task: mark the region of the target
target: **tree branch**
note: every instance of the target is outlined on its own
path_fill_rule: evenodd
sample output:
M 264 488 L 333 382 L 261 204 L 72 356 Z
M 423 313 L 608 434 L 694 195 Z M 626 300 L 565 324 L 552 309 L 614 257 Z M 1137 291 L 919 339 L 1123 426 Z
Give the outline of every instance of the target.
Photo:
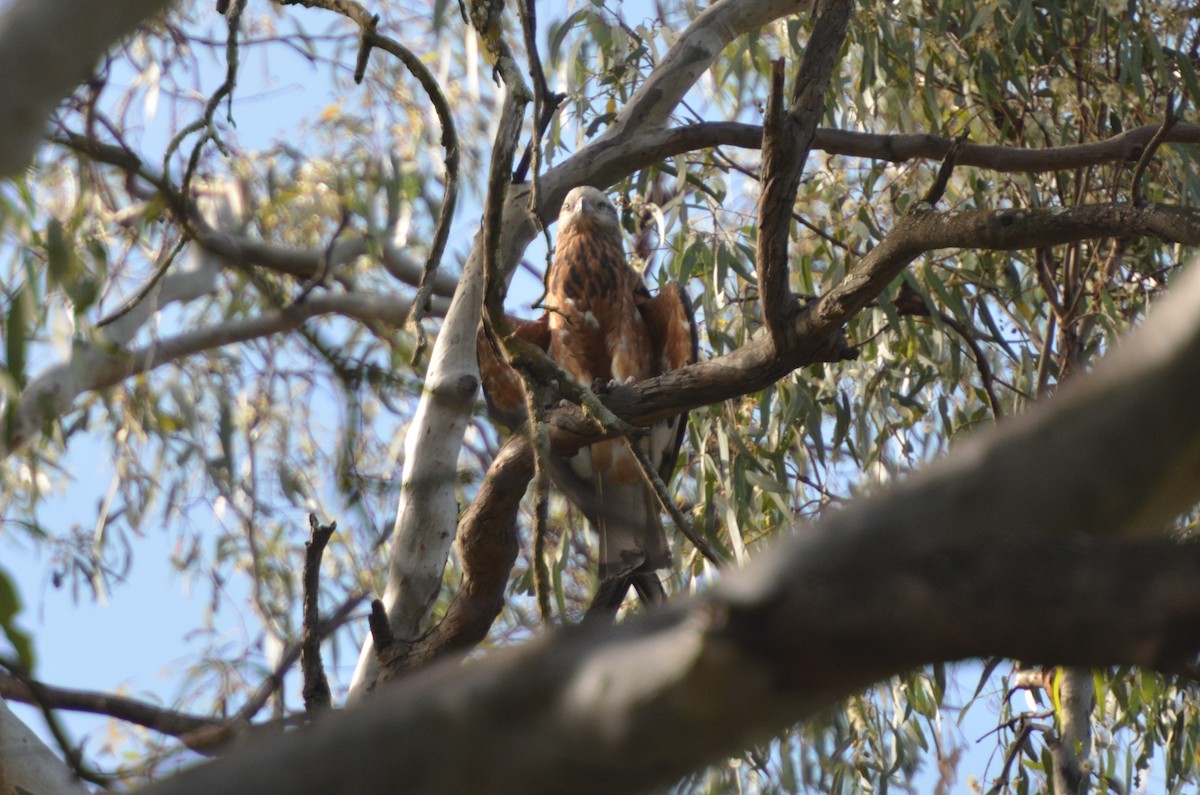
M 628 138 L 637 130 L 664 127 L 671 114 L 687 92 L 711 65 L 726 45 L 743 34 L 783 16 L 804 10 L 812 4 L 805 0 L 719 0 L 703 11 L 682 33 L 626 105 L 622 107 L 612 125 L 597 139 L 594 146 L 601 148 L 608 142 Z
M 80 394 L 114 385 L 126 379 L 203 351 L 293 330 L 310 318 L 328 314 L 338 314 L 365 322 L 383 322 L 399 329 L 403 325 L 408 307 L 407 299 L 398 296 L 325 293 L 312 296 L 302 303 L 254 317 L 195 330 L 150 343 L 136 350 L 108 349 L 94 345 L 76 344 L 68 361 L 51 366 L 29 381 L 22 392 L 14 419 L 13 432 L 6 446 L 0 441 L 0 457 L 9 455 L 22 447 L 39 432 L 45 423 L 54 421 L 72 408 Z
M 418 57 L 398 42 L 377 33 L 373 22 L 363 34 L 365 46 L 373 46 L 384 50 L 401 60 L 422 86 L 434 108 L 442 128 L 441 142 L 445 153 L 446 176 L 441 209 L 434 231 L 433 241 L 419 280 L 417 293 L 410 314 L 409 325 L 418 325 L 434 288 L 434 283 L 449 236 L 458 194 L 459 170 L 459 143 L 451 109 L 441 89 L 433 75 Z M 413 358 L 419 357 L 426 338 L 418 327 L 419 343 Z
M 328 709 L 331 704 L 331 694 L 320 653 L 321 627 L 319 605 L 320 583 L 320 566 L 324 551 L 336 528 L 336 521 L 326 525 L 319 525 L 315 514 L 309 514 L 311 537 L 306 543 L 303 576 L 303 612 L 301 650 L 300 658 L 303 675 L 302 693 L 306 712 L 312 715 L 321 710 Z
M 187 714 L 135 699 L 101 692 L 68 689 L 39 683 L 37 695 L 16 677 L 8 674 L 0 674 L 0 698 L 27 704 L 41 703 L 48 708 L 88 713 L 113 718 L 145 727 L 176 738 L 188 733 L 217 726 L 224 722 L 219 719 Z
M 796 320 L 795 347 L 776 352 L 769 338 L 761 335 L 734 352 L 633 384 L 613 385 L 606 393 L 604 403 L 616 416 L 640 426 L 690 409 L 758 391 L 799 366 L 853 356 L 838 336 L 843 325 L 880 294 L 896 275 L 923 253 L 954 247 L 1012 250 L 1113 236 L 1149 236 L 1166 241 L 1200 246 L 1200 209 L 1153 204 L 1138 208 L 1119 204 L 1064 208 L 950 212 L 940 213 L 927 209 L 901 217 L 892 233 L 851 268 L 844 279 L 806 307 Z M 566 454 L 599 439 L 583 418 L 566 408 L 556 408 L 548 415 L 555 451 Z
M 381 264 L 400 282 L 414 286 L 420 285 L 423 272 L 422 266 L 386 239 L 373 241 L 369 235 L 343 237 L 327 250 L 294 249 L 235 234 L 228 228 L 212 225 L 196 202 L 187 199 L 162 175 L 149 169 L 136 154 L 122 147 L 103 143 L 69 131 L 51 141 L 85 155 L 95 161 L 119 168 L 128 174 L 148 181 L 167 199 L 174 211 L 187 221 L 195 243 L 210 254 L 235 267 L 257 266 L 304 281 L 311 280 L 324 271 L 333 270 L 372 251 L 372 242 L 382 253 Z M 432 282 L 434 295 L 448 298 L 454 294 L 457 279 L 439 270 Z
M 798 71 L 791 108 L 785 114 L 783 97 L 784 63 L 782 57 L 773 64 L 771 89 L 764 120 L 763 139 L 762 192 L 760 196 L 756 260 L 762 313 L 771 338 L 781 349 L 789 345 L 788 337 L 798 305 L 791 291 L 788 251 L 795 198 L 818 124 L 824 115 L 825 97 L 846 31 L 853 4 L 850 0 L 830 0 L 823 3 Z
M 420 635 L 438 593 L 457 522 L 458 509 L 455 491 L 457 460 L 479 379 L 475 348 L 475 332 L 482 315 L 487 280 L 502 259 L 500 243 L 505 231 L 503 222 L 508 183 L 524 110 L 530 98 L 516 67 L 501 60 L 497 67 L 505 76 L 508 88 L 494 144 L 483 228 L 477 236 L 431 358 L 424 392 L 407 433 L 400 503 L 392 536 L 387 583 L 382 600 L 395 640 L 410 643 Z M 370 636 L 364 642 L 350 687 L 349 702 L 362 700 L 374 682 L 379 667 Z M 485 38 L 493 32 L 479 30 Z
M 684 772 L 791 724 L 882 677 L 930 662 L 994 655 L 1083 666 L 1142 665 L 1175 670 L 1200 650 L 1200 545 L 1115 538 L 1164 531 L 1171 517 L 1200 498 L 1200 414 L 1194 410 L 1195 383 L 1200 382 L 1200 272 L 1193 272 L 1150 316 L 1141 330 L 1097 367 L 1028 413 L 968 439 L 937 464 L 806 529 L 702 594 L 617 626 L 571 628 L 466 667 L 443 665 L 408 678 L 366 706 L 216 764 L 190 770 L 149 791 L 155 795 L 261 791 L 269 787 L 316 793 L 383 791 L 404 780 L 413 792 L 559 792 L 566 781 L 582 792 L 640 790 L 665 785 Z M 379 755 L 378 737 L 404 738 Z M 1088 472 L 1063 489 L 1063 472 Z M 1029 631 L 1027 616 L 1039 615 L 1039 632 Z
M 0 107 L 5 108 L 0 120 L 0 178 L 12 177 L 28 164 L 36 148 L 45 137 L 47 119 L 62 99 L 89 76 L 101 55 L 118 40 L 131 32 L 148 17 L 167 7 L 168 0 L 129 0 L 109 4 L 95 13 L 81 14 L 75 0 L 18 0 L 0 11 L 0 74 L 7 77 L 0 81 Z
M 503 446 L 492 463 L 476 497 L 459 522 L 456 540 L 462 567 L 462 581 L 444 617 L 430 632 L 392 656 L 381 670 L 380 681 L 386 681 L 427 665 L 435 659 L 468 651 L 484 639 L 503 606 L 508 579 L 519 552 L 516 519 L 534 467 L 534 458 L 527 433 L 515 433 Z

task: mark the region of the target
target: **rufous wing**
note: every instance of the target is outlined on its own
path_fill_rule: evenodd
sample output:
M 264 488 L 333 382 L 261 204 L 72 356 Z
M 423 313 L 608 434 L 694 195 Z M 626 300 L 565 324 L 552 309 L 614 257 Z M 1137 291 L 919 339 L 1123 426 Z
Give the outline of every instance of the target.
M 683 287 L 676 282 L 668 282 L 656 296 L 643 298 L 638 306 L 649 333 L 654 357 L 654 376 L 695 363 L 698 358 L 698 335 L 692 303 Z M 651 429 L 650 456 L 664 482 L 670 481 L 686 431 L 686 413 L 656 423 Z
M 496 350 L 481 326 L 477 333 L 477 354 L 483 391 L 491 418 L 512 430 L 526 420 L 526 407 L 520 375 L 503 359 L 500 351 Z M 530 320 L 509 317 L 508 321 L 515 337 L 548 351 L 550 338 L 549 313 L 544 312 L 540 317 Z

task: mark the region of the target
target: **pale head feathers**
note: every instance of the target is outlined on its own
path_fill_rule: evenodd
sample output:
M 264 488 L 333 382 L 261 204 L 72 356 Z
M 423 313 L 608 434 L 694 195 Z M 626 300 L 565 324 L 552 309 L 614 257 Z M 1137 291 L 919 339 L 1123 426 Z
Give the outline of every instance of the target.
M 618 214 L 615 206 L 606 194 L 598 189 L 590 186 L 580 186 L 569 191 L 564 200 L 558 219 L 560 231 L 565 227 L 577 224 L 602 226 L 618 228 Z

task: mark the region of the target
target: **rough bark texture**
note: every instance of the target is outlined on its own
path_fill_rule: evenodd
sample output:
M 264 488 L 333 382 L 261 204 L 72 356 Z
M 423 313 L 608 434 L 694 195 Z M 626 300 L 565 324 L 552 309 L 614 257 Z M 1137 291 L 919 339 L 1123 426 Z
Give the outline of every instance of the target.
M 445 616 L 432 630 L 412 644 L 399 644 L 388 652 L 380 674 L 380 681 L 387 681 L 441 657 L 467 651 L 483 640 L 503 606 L 508 579 L 519 552 L 516 521 L 520 505 L 533 472 L 533 454 L 525 434 L 516 434 L 508 440 L 492 463 L 475 500 L 460 521 L 456 540 L 463 572 L 459 588 Z
M 280 790 L 317 793 L 393 791 L 399 781 L 410 792 L 475 792 L 638 791 L 666 783 L 682 773 L 803 718 L 883 676 L 929 662 L 993 655 L 1079 666 L 1130 664 L 1178 670 L 1200 649 L 1200 545 L 1122 538 L 1157 533 L 1200 496 L 1200 416 L 1193 403 L 1200 380 L 1200 272 L 1194 272 L 1149 317 L 1143 329 L 1086 377 L 1078 378 L 1032 411 L 957 446 L 945 460 L 798 533 L 741 571 L 730 573 L 707 592 L 616 627 L 572 629 L 466 666 L 440 665 L 399 683 L 365 706 L 215 764 L 189 771 L 150 791 L 162 794 Z

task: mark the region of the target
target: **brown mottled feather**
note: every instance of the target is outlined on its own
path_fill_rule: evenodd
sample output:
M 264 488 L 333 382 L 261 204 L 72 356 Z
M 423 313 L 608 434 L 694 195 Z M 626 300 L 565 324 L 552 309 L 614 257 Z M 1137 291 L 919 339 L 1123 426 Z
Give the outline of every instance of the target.
M 549 355 L 580 383 L 641 380 L 696 361 L 697 341 L 691 304 L 680 285 L 671 284 L 651 298 L 640 275 L 628 265 L 614 207 L 603 193 L 588 186 L 569 191 L 560 214 L 555 254 L 547 276 L 547 313 L 525 329 L 513 325 L 519 335 L 540 345 L 544 339 Z M 660 602 L 664 595 L 656 570 L 670 565 L 670 554 L 655 495 L 643 483 L 636 460 L 621 441 L 604 441 L 583 449 L 570 459 L 556 458 L 550 464 L 555 485 L 583 512 L 600 536 L 599 564 L 602 583 L 589 614 L 615 613 L 629 588 L 633 586 L 645 603 Z M 490 408 L 502 419 L 525 416 L 518 378 L 482 339 L 479 346 L 481 375 Z M 672 474 L 686 427 L 686 414 L 656 423 L 640 443 L 666 481 Z

